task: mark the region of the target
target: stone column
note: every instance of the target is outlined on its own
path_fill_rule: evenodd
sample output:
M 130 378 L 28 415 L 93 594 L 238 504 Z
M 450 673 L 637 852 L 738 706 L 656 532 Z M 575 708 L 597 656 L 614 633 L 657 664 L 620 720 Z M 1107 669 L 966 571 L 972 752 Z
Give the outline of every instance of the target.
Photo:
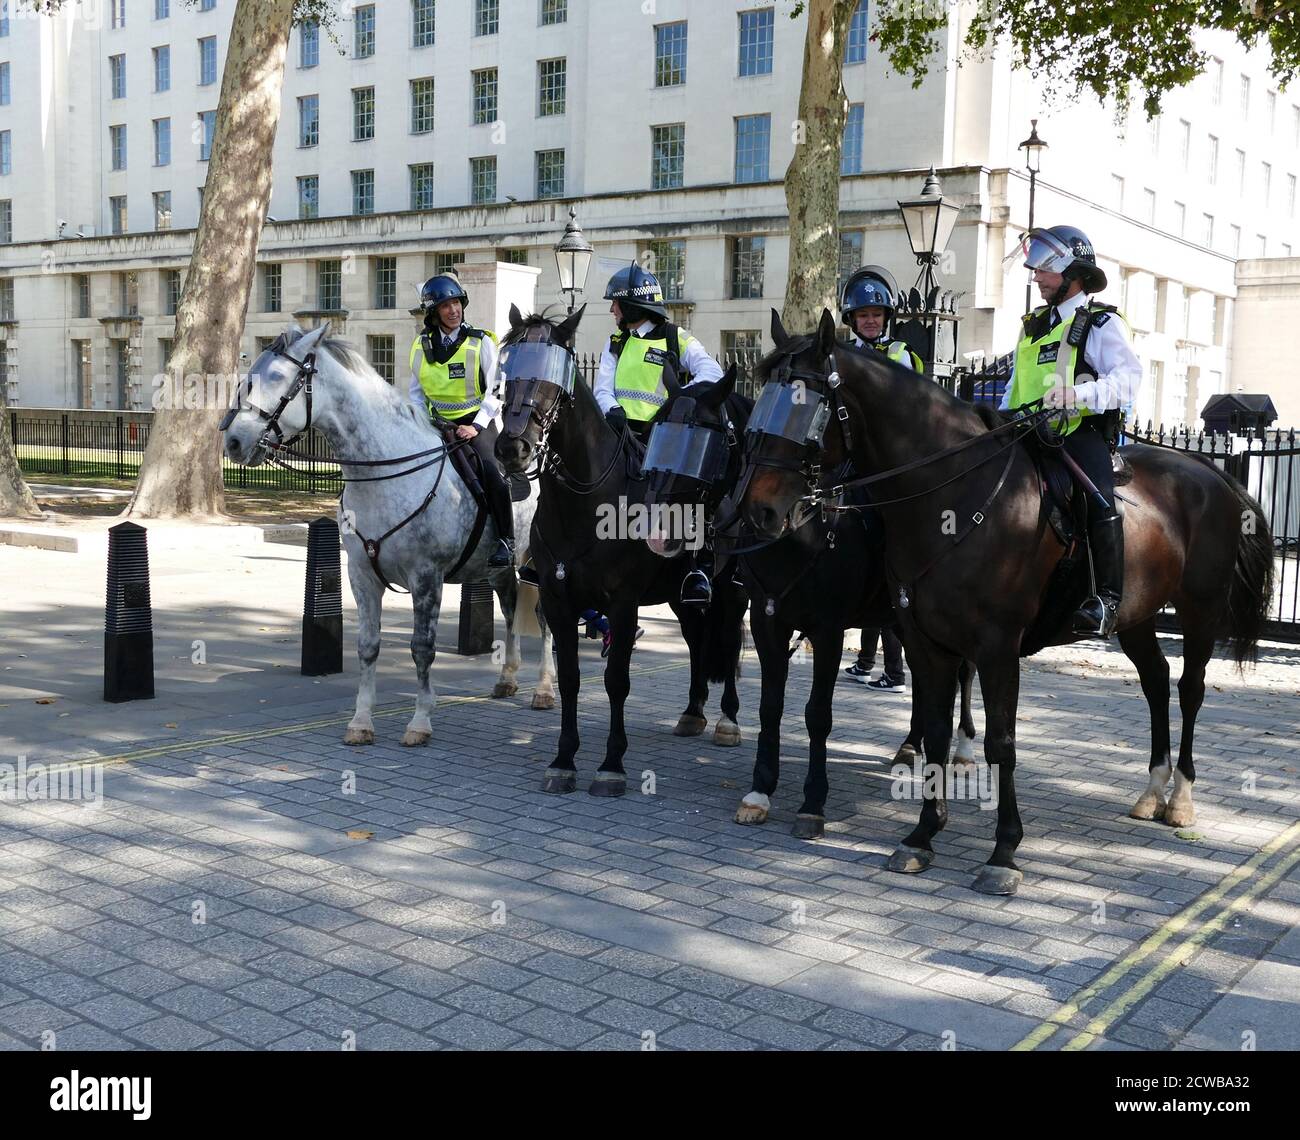
M 459 267 L 457 275 L 469 297 L 469 304 L 466 310 L 466 321 L 473 326 L 487 329 L 501 336 L 509 329 L 509 310 L 512 303 L 525 315 L 532 313 L 536 306 L 536 286 L 541 270 L 536 267 L 495 262 L 485 263 L 467 263 Z

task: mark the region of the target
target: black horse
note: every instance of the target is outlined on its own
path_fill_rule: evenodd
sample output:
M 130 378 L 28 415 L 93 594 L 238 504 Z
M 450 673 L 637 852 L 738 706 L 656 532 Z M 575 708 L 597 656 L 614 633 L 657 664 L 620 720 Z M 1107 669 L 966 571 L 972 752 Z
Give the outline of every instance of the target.
M 793 442 L 783 444 L 783 465 L 753 472 L 741 507 L 748 522 L 760 536 L 783 534 L 791 515 L 841 490 L 822 477 L 849 457 L 858 471 L 872 472 L 870 494 L 886 519 L 888 584 L 898 606 L 909 660 L 922 702 L 927 755 L 946 754 L 958 666 L 964 656 L 978 669 L 986 714 L 986 754 L 997 780 L 996 845 L 973 887 L 987 894 L 1013 894 L 1023 876 L 1013 860 L 1023 833 L 1015 792 L 1015 737 L 1020 655 L 1070 640 L 1071 597 L 1062 606 L 1052 582 L 1065 548 L 1051 525 L 1034 457 L 1016 441 L 1027 429 L 1019 422 L 996 426 L 935 384 L 917 385 L 913 374 L 872 353 L 836 341 L 834 319 L 825 312 L 814 336 L 778 340 L 774 359 L 787 358 L 801 373 L 800 401 L 823 415 L 816 429 L 821 467 Z M 1134 476 L 1124 490 L 1126 588 L 1119 614 L 1119 644 L 1138 670 L 1153 722 L 1148 787 L 1129 814 L 1181 827 L 1194 819 L 1192 732 L 1204 692 L 1204 671 L 1217 639 L 1228 639 L 1238 666 L 1253 658 L 1271 596 L 1272 541 L 1262 508 L 1240 485 L 1209 462 L 1168 449 L 1135 445 L 1123 449 Z M 1184 673 L 1179 683 L 1183 728 L 1173 792 L 1166 803 L 1163 789 L 1170 776 L 1169 670 L 1155 635 L 1155 613 L 1167 603 L 1176 607 L 1183 632 Z M 890 860 L 891 870 L 923 872 L 933 861 L 932 840 L 948 818 L 943 782 L 926 780 L 920 821 Z
M 852 509 L 823 512 L 778 541 L 761 542 L 749 550 L 728 533 L 738 520 L 728 495 L 737 491 L 744 455 L 752 465 L 765 463 L 763 435 L 750 420 L 753 403 L 737 394 L 721 384 L 698 401 L 684 396 L 673 403 L 665 420 L 655 426 L 646 463 L 650 486 L 649 501 L 673 507 L 704 503 L 706 519 L 721 529 L 716 541 L 717 579 L 729 580 L 734 564 L 750 596 L 750 628 L 761 666 L 760 730 L 752 787 L 737 809 L 736 822 L 755 825 L 766 821 L 779 776 L 780 728 L 794 631 L 813 645 L 813 682 L 804 714 L 811 747 L 803 801 L 793 827 L 794 836 L 812 839 L 824 834 L 824 811 L 827 794 L 826 745 L 832 725 L 832 703 L 846 629 L 879 624 L 894 617 L 885 584 L 878 535 L 869 534 L 863 513 Z M 962 730 L 955 762 L 972 764 L 971 669 L 962 663 Z M 911 764 L 922 751 L 922 722 L 914 703 L 911 729 L 894 762 Z M 680 553 L 682 543 L 651 538 L 650 547 L 666 557 Z
M 626 791 L 624 705 L 630 688 L 629 667 L 640 605 L 671 604 L 690 649 L 690 699 L 673 732 L 677 735 L 700 735 L 708 725 L 703 712 L 710 682 L 725 684 L 714 743 L 739 745 L 737 678 L 745 597 L 740 587 L 719 589 L 707 610 L 681 606 L 677 600 L 687 566 L 681 557 L 666 561 L 649 551 L 641 531 L 648 525 L 647 484 L 640 476 L 641 452 L 630 433 L 615 434 L 601 413 L 590 389 L 574 368 L 570 346 L 586 306 L 557 326 L 544 315 L 523 316 L 511 306 L 511 330 L 502 340 L 501 368 L 506 378 L 506 410 L 496 452 L 509 472 L 524 473 L 536 462 L 542 494 L 531 532 L 530 550 L 539 576 L 541 606 L 555 639 L 563 718 L 557 754 L 544 776 L 543 791 L 562 794 L 576 789 L 578 665 L 578 615 L 593 607 L 608 616 L 612 642 L 604 674 L 611 715 L 605 758 L 589 790 L 593 796 L 620 796 Z

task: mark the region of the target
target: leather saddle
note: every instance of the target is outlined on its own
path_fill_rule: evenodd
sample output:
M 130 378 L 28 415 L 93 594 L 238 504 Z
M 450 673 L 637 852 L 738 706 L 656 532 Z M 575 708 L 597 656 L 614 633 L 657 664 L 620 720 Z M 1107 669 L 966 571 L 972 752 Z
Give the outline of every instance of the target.
M 483 464 L 480 455 L 473 447 L 464 444 L 449 451 L 453 467 L 468 489 L 481 510 L 490 509 L 483 482 L 484 478 Z M 501 478 L 508 478 L 512 502 L 524 501 L 529 497 L 530 485 L 527 477 L 521 474 L 506 474 L 498 464 L 497 471 Z M 454 427 L 440 427 L 444 444 L 450 448 L 457 440 Z

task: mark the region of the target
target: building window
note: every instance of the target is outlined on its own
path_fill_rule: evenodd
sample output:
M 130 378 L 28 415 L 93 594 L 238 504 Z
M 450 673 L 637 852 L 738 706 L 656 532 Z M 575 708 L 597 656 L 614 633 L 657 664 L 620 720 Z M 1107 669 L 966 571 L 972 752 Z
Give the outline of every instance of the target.
M 1173 220 L 1174 228 L 1174 233 L 1181 238 L 1185 237 L 1186 207 L 1184 203 L 1178 202 L 1174 202 L 1174 216 Z
M 180 299 L 182 283 L 182 275 L 179 269 L 165 269 L 163 273 L 163 314 L 173 316 L 177 313 Z
M 108 199 L 111 225 L 111 232 L 116 235 L 127 233 L 127 201 L 126 196 L 113 196 Z
M 14 278 L 1 278 L 0 283 L 0 321 L 13 321 L 15 317 L 14 294 Z
M 432 77 L 410 80 L 411 106 L 411 120 L 410 131 L 414 134 L 426 133 L 434 129 L 434 97 L 435 83 Z
M 837 293 L 841 294 L 848 279 L 863 263 L 864 233 L 860 231 L 840 232 L 837 283 Z
M 282 268 L 280 264 L 267 264 L 262 267 L 262 308 L 264 312 L 275 313 L 280 312 L 282 305 Z
M 317 262 L 317 308 L 326 311 L 338 311 L 342 308 L 341 295 L 342 261 L 337 259 L 330 259 Z
M 652 189 L 660 190 L 682 188 L 684 180 L 685 125 L 681 123 L 652 127 Z
M 668 87 L 686 83 L 688 25 L 686 21 L 655 26 L 655 87 Z
M 1249 77 L 1243 74 L 1240 78 L 1240 97 L 1239 108 L 1241 116 L 1243 120 L 1249 115 L 1250 95 L 1250 89 L 1251 83 Z
M 369 4 L 356 7 L 354 15 L 354 41 L 353 56 L 357 59 L 369 58 L 375 54 L 375 4 Z
M 499 29 L 499 0 L 475 0 L 474 36 L 484 36 L 496 34 Z
M 6 106 L 11 104 L 11 89 L 10 66 L 9 62 L 0 62 L 0 106 Z
M 540 199 L 564 197 L 565 192 L 565 151 L 560 149 L 536 151 L 536 197 Z
M 1256 234 L 1257 252 L 1256 256 L 1260 258 L 1266 257 L 1267 244 L 1266 235 L 1262 234 Z
M 1182 168 L 1185 172 L 1190 169 L 1190 145 L 1191 123 L 1185 120 L 1179 120 L 1180 140 L 1180 159 Z
M 1287 212 L 1289 217 L 1295 217 L 1297 178 L 1295 174 L 1287 174 Z
M 372 168 L 365 170 L 355 170 L 351 172 L 352 188 L 352 211 L 354 215 L 368 215 L 374 213 L 374 172 Z
M 506 264 L 519 265 L 528 265 L 528 251 L 525 249 L 517 249 L 499 249 L 497 252 L 497 260 Z
M 1223 60 L 1213 56 L 1209 62 L 1208 69 L 1211 79 L 1211 93 L 1212 103 L 1217 106 L 1221 104 L 1222 100 L 1223 76 Z
M 414 47 L 421 47 L 433 45 L 435 38 L 435 5 L 434 0 L 412 0 L 412 26 L 413 30 L 412 41 Z
M 110 126 L 111 171 L 121 171 L 126 169 L 127 161 L 127 127 L 123 124 Z
M 9 175 L 12 171 L 12 159 L 11 132 L 3 129 L 0 133 L 0 176 Z
M 761 236 L 732 237 L 731 246 L 730 298 L 735 299 L 762 299 L 763 285 L 765 250 L 765 238 Z
M 471 203 L 476 204 L 485 204 L 495 202 L 497 194 L 497 156 L 471 157 Z
M 840 173 L 844 175 L 861 174 L 863 169 L 864 104 L 850 104 L 845 122 Z
M 1201 244 L 1207 248 L 1213 248 L 1214 232 L 1214 217 L 1207 213 L 1202 215 L 1202 237 Z
M 110 69 L 110 75 L 111 99 L 122 99 L 126 97 L 126 58 L 123 53 L 109 57 Z
M 353 89 L 353 141 L 366 141 L 374 138 L 375 122 L 375 88 L 372 86 Z
M 1160 133 L 1160 118 L 1156 116 L 1148 120 L 1148 139 L 1151 156 L 1155 157 L 1159 155 Z
M 111 29 L 117 29 L 126 27 L 126 0 L 110 0 Z
M 426 210 L 434 208 L 433 163 L 421 163 L 409 165 L 410 181 L 410 210 Z
M 168 18 L 170 13 L 170 5 L 169 0 L 154 0 L 154 20 L 163 20 Z
M 216 111 L 199 112 L 199 119 L 202 126 L 202 138 L 200 146 L 200 161 L 209 161 L 215 133 L 215 117 Z
M 1245 191 L 1245 172 L 1246 156 L 1243 150 L 1239 149 L 1235 151 L 1236 165 L 1236 171 L 1238 187 L 1238 194 L 1244 197 Z
M 0 38 L 8 37 L 10 31 L 8 6 L 10 0 L 0 0 Z
M 850 20 L 843 62 L 847 65 L 861 63 L 866 60 L 869 33 L 868 28 L 869 13 L 867 0 L 860 0 Z
M 567 22 L 567 0 L 541 0 L 541 9 L 540 22 L 543 26 L 559 24 Z
M 648 251 L 651 256 L 650 268 L 661 284 L 665 302 L 681 302 L 685 295 L 686 252 L 684 240 L 659 240 L 648 243 Z
M 473 94 L 473 124 L 492 124 L 497 118 L 498 71 L 495 67 L 472 72 Z
M 13 241 L 13 223 L 12 200 L 0 200 L 0 244 L 7 244 Z
M 198 39 L 199 55 L 199 86 L 211 85 L 216 82 L 217 74 L 217 43 L 215 37 L 206 37 Z
M 380 257 L 375 259 L 374 268 L 374 309 L 393 309 L 397 307 L 397 274 L 395 257 Z
M 1210 135 L 1208 139 L 1207 160 L 1207 175 L 1209 183 L 1213 185 L 1217 183 L 1217 173 L 1219 142 L 1217 137 Z
M 77 317 L 83 319 L 91 318 L 90 300 L 90 276 L 82 274 L 75 277 L 74 282 L 76 293 Z
M 735 168 L 734 181 L 738 184 L 764 181 L 768 180 L 768 169 L 770 138 L 770 114 L 737 117 L 735 121 Z
M 171 191 L 160 191 L 153 194 L 155 225 L 155 230 L 168 230 L 172 228 L 171 198 Z
M 170 118 L 153 119 L 154 149 L 154 166 L 166 166 L 170 164 L 171 152 Z
M 372 367 L 390 385 L 395 383 L 395 339 L 392 335 L 367 336 L 368 355 Z
M 1154 190 L 1148 188 L 1144 190 L 1144 215 L 1143 219 L 1147 224 L 1154 225 L 1156 220 L 1156 212 L 1157 196 Z
M 297 178 L 298 204 L 298 219 L 310 219 L 318 217 L 318 176 L 301 176 Z
M 170 90 L 170 45 L 163 45 L 152 49 L 153 53 L 154 77 L 154 91 L 160 93 Z
M 1265 208 L 1269 206 L 1271 194 L 1271 164 L 1264 162 L 1261 165 L 1261 201 Z
M 1124 207 L 1124 202 L 1125 180 L 1121 175 L 1112 174 L 1111 178 L 1112 182 L 1112 208 L 1122 212 Z
M 538 117 L 564 114 L 566 106 L 567 72 L 567 59 L 542 60 L 538 62 Z
M 760 330 L 722 330 L 722 350 L 725 355 L 732 357 L 752 357 L 762 355 L 762 335 Z
M 319 97 L 315 94 L 298 97 L 299 121 L 299 148 L 316 147 L 319 141 Z
M 216 0 L 201 0 L 200 7 L 200 11 L 206 11 L 213 10 L 216 4 Z
M 299 67 L 305 69 L 313 68 L 319 65 L 319 24 L 312 22 L 300 24 L 300 56 Z
M 739 13 L 739 73 L 740 77 L 769 74 L 773 71 L 774 8 L 764 8 Z
M 433 275 L 454 274 L 456 265 L 464 263 L 465 253 L 458 251 L 444 251 L 433 253 Z
M 1241 245 L 1241 227 L 1237 225 L 1230 225 L 1231 245 L 1231 252 L 1234 257 L 1239 257 Z
M 1272 91 L 1268 91 L 1266 97 L 1266 108 L 1269 134 L 1273 134 L 1275 128 L 1276 108 L 1276 93 Z

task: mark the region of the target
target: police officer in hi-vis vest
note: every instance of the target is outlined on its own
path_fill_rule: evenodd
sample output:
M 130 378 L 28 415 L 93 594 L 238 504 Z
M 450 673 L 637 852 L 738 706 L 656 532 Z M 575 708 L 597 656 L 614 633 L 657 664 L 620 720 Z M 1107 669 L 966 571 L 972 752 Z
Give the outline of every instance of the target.
M 425 414 L 451 422 L 458 438 L 467 440 L 482 461 L 483 483 L 499 542 L 487 562 L 490 567 L 505 567 L 513 561 L 513 512 L 509 487 L 493 451 L 498 432 L 496 421 L 502 406 L 495 334 L 465 324 L 462 317 L 469 298 L 456 277 L 441 274 L 426 281 L 421 290 L 421 307 L 424 313 L 424 330 L 416 338 L 410 351 L 410 400 Z
M 898 288 L 892 274 L 878 265 L 866 265 L 854 272 L 844 286 L 841 302 L 842 321 L 850 330 L 852 343 L 861 348 L 873 348 L 885 354 L 888 359 L 919 374 L 924 370 L 923 361 L 902 341 L 892 337 Z M 848 679 L 864 685 L 869 691 L 902 695 L 906 694 L 905 658 L 901 639 L 896 622 L 880 628 L 862 628 L 860 646 L 856 662 L 844 670 Z M 883 644 L 884 667 L 880 677 L 870 681 L 878 641 Z
M 669 322 L 660 285 L 656 277 L 634 262 L 611 277 L 604 297 L 612 302 L 610 309 L 619 331 L 611 335 L 603 349 L 594 389 L 597 403 L 611 427 L 621 434 L 625 425 L 642 440 L 648 434 L 651 422 L 672 394 L 695 385 L 718 382 L 723 376 L 721 366 L 690 333 Z M 683 583 L 681 599 L 684 604 L 707 605 L 712 593 L 708 574 L 694 566 Z
M 1023 317 L 1023 331 L 1014 356 L 1012 376 L 1000 407 L 1014 409 L 1041 398 L 1045 407 L 1072 410 L 1065 427 L 1064 447 L 1106 498 L 1105 509 L 1087 495 L 1089 535 L 1097 593 L 1074 614 L 1073 629 L 1076 634 L 1108 637 L 1116 628 L 1123 587 L 1123 523 L 1115 508 L 1110 446 L 1118 430 L 1120 410 L 1134 402 L 1142 378 L 1141 365 L 1129 345 L 1126 321 L 1115 307 L 1091 301 L 1089 295 L 1106 289 L 1107 277 L 1097 265 L 1092 244 L 1083 232 L 1071 226 L 1056 226 L 1023 234 L 1020 249 L 1046 304 Z

